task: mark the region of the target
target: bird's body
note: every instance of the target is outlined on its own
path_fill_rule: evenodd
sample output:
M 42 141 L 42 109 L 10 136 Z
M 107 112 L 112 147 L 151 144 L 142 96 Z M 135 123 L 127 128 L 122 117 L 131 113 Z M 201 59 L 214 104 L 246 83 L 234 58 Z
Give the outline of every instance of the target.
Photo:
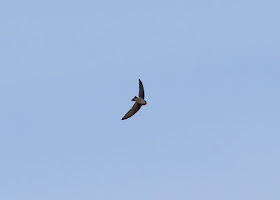
M 147 103 L 143 98 L 139 97 L 135 97 L 131 100 L 133 101 L 137 101 L 136 102 L 142 105 L 146 105 Z
M 142 83 L 140 79 L 139 80 L 139 97 L 137 97 L 135 96 L 132 100 L 132 101 L 136 101 L 135 102 L 133 106 L 125 115 L 122 119 L 123 120 L 128 118 L 132 116 L 140 109 L 142 105 L 146 105 L 147 103 L 145 99 L 144 101 L 144 88 Z

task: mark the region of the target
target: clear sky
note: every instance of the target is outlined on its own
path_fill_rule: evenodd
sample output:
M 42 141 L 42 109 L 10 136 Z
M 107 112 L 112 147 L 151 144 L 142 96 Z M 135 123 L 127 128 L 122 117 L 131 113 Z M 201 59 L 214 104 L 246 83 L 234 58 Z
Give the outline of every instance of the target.
M 280 37 L 280 2 L 276 0 L 197 1 L 146 1 L 70 1 L 21 1 L 1 1 L 0 6 L 0 153 L 0 199 L 7 200 L 195 200 L 280 200 L 280 195 Z M 147 103 L 134 117 L 122 121 L 121 119 L 134 103 L 130 101 L 138 92 L 138 77 L 143 81 Z

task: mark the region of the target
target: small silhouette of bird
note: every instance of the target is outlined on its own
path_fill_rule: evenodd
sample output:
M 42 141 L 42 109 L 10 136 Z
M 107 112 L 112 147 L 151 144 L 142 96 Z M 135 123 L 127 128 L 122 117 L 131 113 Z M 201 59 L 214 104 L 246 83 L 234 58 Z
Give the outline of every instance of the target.
M 135 101 L 135 102 L 132 108 L 126 113 L 122 119 L 123 120 L 127 119 L 132 116 L 140 109 L 142 105 L 146 105 L 147 103 L 144 99 L 144 88 L 142 83 L 140 79 L 139 80 L 139 97 L 136 97 L 136 96 L 130 101 Z

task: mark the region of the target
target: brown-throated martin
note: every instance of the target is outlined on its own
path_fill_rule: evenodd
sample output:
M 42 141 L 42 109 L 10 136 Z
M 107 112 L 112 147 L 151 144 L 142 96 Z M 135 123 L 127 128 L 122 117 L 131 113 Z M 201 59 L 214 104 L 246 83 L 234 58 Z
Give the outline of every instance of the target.
M 123 120 L 124 120 L 132 116 L 140 109 L 142 105 L 146 105 L 147 103 L 144 99 L 144 88 L 142 83 L 140 79 L 139 80 L 139 97 L 137 97 L 135 96 L 132 100 L 132 101 L 136 101 L 135 102 L 133 106 L 125 115 L 122 119 Z

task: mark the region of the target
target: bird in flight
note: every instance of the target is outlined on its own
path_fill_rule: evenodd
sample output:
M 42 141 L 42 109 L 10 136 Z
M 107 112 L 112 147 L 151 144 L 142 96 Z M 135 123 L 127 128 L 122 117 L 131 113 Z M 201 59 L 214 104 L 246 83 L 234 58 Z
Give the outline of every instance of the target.
M 126 113 L 122 119 L 123 120 L 124 120 L 132 116 L 140 109 L 142 105 L 146 105 L 147 103 L 144 99 L 144 88 L 142 83 L 140 79 L 139 80 L 139 97 L 136 97 L 136 96 L 130 101 L 135 101 L 135 102 L 132 108 Z

